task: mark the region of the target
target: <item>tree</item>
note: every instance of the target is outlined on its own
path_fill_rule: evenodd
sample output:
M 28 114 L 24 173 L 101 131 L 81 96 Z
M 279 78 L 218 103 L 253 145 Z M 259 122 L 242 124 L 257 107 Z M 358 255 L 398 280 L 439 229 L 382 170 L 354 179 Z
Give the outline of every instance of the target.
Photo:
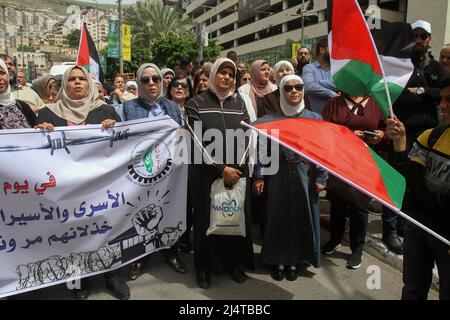
M 78 29 L 74 29 L 67 37 L 67 39 L 69 43 L 69 47 L 72 48 L 78 48 L 79 46 L 81 32 L 82 31 Z
M 178 35 L 162 37 L 161 36 L 154 39 L 152 47 L 153 61 L 156 64 L 160 66 L 166 66 L 172 68 L 176 68 L 183 57 L 191 57 L 194 63 L 198 63 L 199 52 L 195 36 L 192 34 L 184 36 L 176 36 Z M 216 44 L 216 41 L 210 41 L 209 46 L 204 48 L 204 58 L 216 59 L 220 55 L 221 47 Z
M 189 33 L 188 28 L 192 23 L 191 19 L 182 19 L 182 11 L 177 7 L 165 6 L 161 0 L 143 0 L 126 9 L 124 13 L 124 21 L 132 27 L 133 36 L 137 40 L 150 46 L 152 43 L 152 39 L 159 37 L 165 37 L 173 35 L 181 35 Z

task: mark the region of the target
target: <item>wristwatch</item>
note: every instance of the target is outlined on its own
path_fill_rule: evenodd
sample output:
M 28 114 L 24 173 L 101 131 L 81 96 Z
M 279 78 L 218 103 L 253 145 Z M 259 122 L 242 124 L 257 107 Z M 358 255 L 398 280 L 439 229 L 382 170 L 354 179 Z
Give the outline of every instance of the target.
M 422 87 L 418 87 L 416 91 L 417 96 L 418 95 L 421 95 L 425 93 L 425 89 Z

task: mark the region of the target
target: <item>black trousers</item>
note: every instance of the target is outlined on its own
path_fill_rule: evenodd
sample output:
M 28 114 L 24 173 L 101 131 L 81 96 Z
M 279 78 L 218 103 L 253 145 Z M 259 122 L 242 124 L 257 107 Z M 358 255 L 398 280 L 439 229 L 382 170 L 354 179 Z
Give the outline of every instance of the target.
M 343 239 L 345 231 L 346 216 L 350 217 L 350 229 L 349 233 L 350 237 L 350 247 L 353 253 L 363 254 L 362 253 L 364 247 L 368 223 L 368 212 L 364 209 L 360 209 L 337 196 L 334 196 L 330 201 L 331 206 L 330 211 L 330 232 L 331 240 L 335 243 L 341 243 Z
M 432 273 L 434 265 L 436 262 L 439 276 L 439 296 L 440 300 L 450 300 L 450 247 L 418 227 L 408 222 L 405 228 L 405 235 L 403 245 L 403 280 L 404 286 L 402 290 L 402 300 L 426 300 L 432 280 Z

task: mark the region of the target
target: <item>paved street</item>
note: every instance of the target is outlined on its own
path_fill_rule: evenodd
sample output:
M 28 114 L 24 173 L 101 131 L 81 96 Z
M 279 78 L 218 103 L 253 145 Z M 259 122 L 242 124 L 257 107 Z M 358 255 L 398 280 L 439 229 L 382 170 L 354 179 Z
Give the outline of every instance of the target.
M 399 271 L 365 253 L 362 266 L 356 270 L 345 269 L 346 259 L 350 251 L 347 243 L 337 252 L 330 256 L 324 257 L 320 269 L 309 267 L 303 271 L 297 281 L 292 282 L 284 280 L 280 282 L 274 281 L 270 276 L 270 271 L 259 261 L 260 244 L 255 244 L 257 267 L 256 272 L 248 272 L 249 279 L 242 285 L 234 283 L 227 274 L 213 275 L 211 289 L 204 290 L 197 287 L 193 267 L 193 254 L 181 255 L 189 268 L 189 272 L 184 275 L 174 272 L 164 261 L 161 254 L 154 254 L 141 277 L 134 281 L 128 282 L 131 289 L 131 299 L 191 299 L 195 300 L 214 299 L 232 299 L 283 300 L 300 299 L 304 300 L 353 299 L 377 299 L 398 300 L 401 294 L 402 282 L 402 275 Z M 27 293 L 13 298 L 18 299 L 73 299 L 71 292 L 63 286 L 58 286 Z M 115 299 L 106 291 L 102 276 L 96 276 L 91 283 L 92 291 L 89 300 L 106 300 Z M 372 275 L 366 272 L 370 266 L 380 267 L 380 289 L 368 289 L 367 280 Z M 328 239 L 328 234 L 326 230 L 322 230 L 322 243 Z M 438 299 L 437 292 L 432 290 L 428 299 Z

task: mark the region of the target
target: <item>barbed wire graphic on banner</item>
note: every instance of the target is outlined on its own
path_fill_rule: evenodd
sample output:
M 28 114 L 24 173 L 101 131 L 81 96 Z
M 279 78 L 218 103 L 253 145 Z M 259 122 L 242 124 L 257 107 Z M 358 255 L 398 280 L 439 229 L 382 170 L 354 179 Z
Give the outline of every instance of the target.
M 119 245 L 113 246 L 106 246 L 94 251 L 87 252 L 73 253 L 66 257 L 58 256 L 52 256 L 40 261 L 30 263 L 26 265 L 21 265 L 17 266 L 16 271 L 18 278 L 17 290 L 29 288 L 50 282 L 54 282 L 60 280 L 68 279 L 74 276 L 73 271 L 76 269 L 79 274 L 83 274 L 96 272 L 108 269 L 113 265 L 120 260 L 121 254 Z
M 17 152 L 31 150 L 50 149 L 50 153 L 53 157 L 55 150 L 64 149 L 69 155 L 70 153 L 69 146 L 83 145 L 88 144 L 106 141 L 109 141 L 110 148 L 113 147 L 115 142 L 128 139 L 129 137 L 138 136 L 144 136 L 154 132 L 169 132 L 173 130 L 149 130 L 132 132 L 128 129 L 121 131 L 117 131 L 113 129 L 108 131 L 109 135 L 98 136 L 89 138 L 68 139 L 65 132 L 61 131 L 59 137 L 55 137 L 58 132 L 57 131 L 46 134 L 48 142 L 39 146 L 34 147 L 28 146 L 16 146 L 12 145 L 0 146 L 0 152 Z

